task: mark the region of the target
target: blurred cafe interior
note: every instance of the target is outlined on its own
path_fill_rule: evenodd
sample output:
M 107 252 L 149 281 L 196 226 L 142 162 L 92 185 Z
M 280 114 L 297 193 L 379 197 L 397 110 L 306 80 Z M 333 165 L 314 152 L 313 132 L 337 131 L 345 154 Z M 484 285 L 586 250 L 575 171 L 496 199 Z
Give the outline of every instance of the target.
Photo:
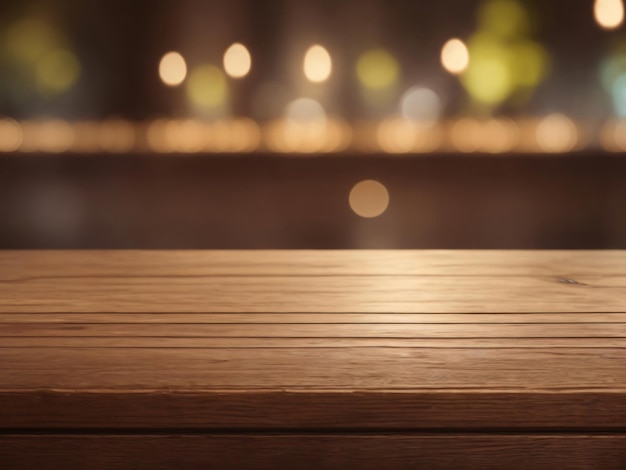
M 119 0 L 22 0 L 0 3 L 0 249 L 107 248 L 167 249 L 380 248 L 413 249 L 626 249 L 626 32 L 623 0 Z

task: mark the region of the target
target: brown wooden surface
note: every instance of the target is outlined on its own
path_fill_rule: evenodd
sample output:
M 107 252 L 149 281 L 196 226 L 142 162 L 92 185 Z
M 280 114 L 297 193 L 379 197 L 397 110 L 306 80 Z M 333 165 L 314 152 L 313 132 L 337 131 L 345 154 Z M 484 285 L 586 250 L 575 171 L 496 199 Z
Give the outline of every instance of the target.
M 0 437 L 13 462 L 33 465 L 60 446 L 85 446 L 105 467 L 119 457 L 142 460 L 123 437 L 53 435 L 88 429 L 99 435 L 114 430 L 176 432 L 194 430 L 202 435 L 136 437 L 138 448 L 157 448 L 170 438 L 197 458 L 194 462 L 209 462 L 196 446 L 219 447 L 220 439 L 233 439 L 277 465 L 294 452 L 269 437 L 226 437 L 219 433 L 269 430 L 286 433 L 304 456 L 318 443 L 329 458 L 310 468 L 338 468 L 365 457 L 382 463 L 375 449 L 396 449 L 400 459 L 375 468 L 454 468 L 445 453 L 447 437 L 419 435 L 427 431 L 458 432 L 458 457 L 479 444 L 501 452 L 518 468 L 526 452 L 537 452 L 535 469 L 567 457 L 570 446 L 583 463 L 603 454 L 597 466 L 563 466 L 559 468 L 622 468 L 626 463 L 623 452 L 626 429 L 626 252 L 306 252 L 43 252 L 0 252 L 0 433 L 21 435 Z M 29 440 L 41 447 L 33 456 L 15 457 Z M 415 466 L 417 455 L 430 456 L 441 465 Z M 236 464 L 239 453 L 226 451 L 230 463 L 223 468 L 247 468 Z M 489 468 L 489 452 L 471 468 Z M 535 440 L 541 431 L 551 433 L 547 441 Z M 364 438 L 359 432 L 383 432 L 380 436 Z M 571 432 L 592 434 L 575 442 Z M 353 433 L 332 439 L 329 432 Z M 297 432 L 316 432 L 316 436 L 296 436 Z M 473 441 L 479 432 L 486 433 L 483 441 Z M 46 433 L 44 440 L 27 433 Z
M 0 436 L 0 461 L 4 461 L 3 470 L 42 468 L 53 470 L 82 469 L 193 469 L 314 469 L 331 470 L 355 468 L 361 470 L 399 469 L 416 470 L 503 469 L 562 470 L 623 470 L 626 459 L 626 437 L 610 435 L 547 436 L 509 435 L 505 436 L 483 435 L 329 435 L 175 435 L 153 436 L 148 435 L 96 436 Z
M 0 312 L 54 312 L 65 313 L 114 312 L 175 313 L 240 312 L 363 313 L 589 313 L 623 313 L 626 309 L 626 254 L 618 252 L 454 252 L 449 251 L 351 252 L 134 252 L 42 252 L 0 252 L 0 277 L 3 289 L 0 299 Z

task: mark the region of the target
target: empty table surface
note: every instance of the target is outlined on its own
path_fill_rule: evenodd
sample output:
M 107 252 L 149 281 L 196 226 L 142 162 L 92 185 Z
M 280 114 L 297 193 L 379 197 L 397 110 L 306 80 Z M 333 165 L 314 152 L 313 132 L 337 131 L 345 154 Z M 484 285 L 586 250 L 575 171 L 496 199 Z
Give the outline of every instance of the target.
M 476 449 L 484 449 L 471 468 L 488 468 L 498 452 L 514 465 L 535 464 L 529 468 L 580 462 L 571 468 L 623 468 L 626 457 L 626 252 L 608 251 L 112 251 L 0 251 L 0 445 L 0 459 L 20 467 L 59 460 L 59 469 L 85 457 L 81 452 L 60 458 L 58 449 L 66 445 L 78 446 L 103 468 L 129 458 L 150 465 L 168 449 L 175 453 L 181 436 L 188 438 L 179 450 L 194 464 L 215 465 L 215 449 L 236 449 L 222 454 L 224 468 L 247 468 L 236 446 L 243 446 L 270 467 L 294 456 L 320 452 L 325 458 L 306 457 L 312 468 L 338 468 L 352 463 L 359 468 L 391 468 L 455 468 L 453 455 L 465 460 Z M 397 460 L 387 458 L 384 448 L 396 453 Z

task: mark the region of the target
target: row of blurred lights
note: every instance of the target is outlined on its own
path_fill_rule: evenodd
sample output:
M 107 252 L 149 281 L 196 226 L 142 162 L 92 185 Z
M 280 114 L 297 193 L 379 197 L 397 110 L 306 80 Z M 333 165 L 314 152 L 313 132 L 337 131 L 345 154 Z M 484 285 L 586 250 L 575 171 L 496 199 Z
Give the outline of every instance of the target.
M 332 60 L 330 55 L 324 47 L 316 44 L 310 47 L 305 54 L 303 65 L 304 72 L 307 79 L 314 83 L 320 83 L 325 81 L 330 77 L 332 70 Z M 225 52 L 223 58 L 223 70 L 230 78 L 241 79 L 248 75 L 252 67 L 252 58 L 248 49 L 242 43 L 233 43 Z M 164 84 L 173 87 L 183 84 L 188 74 L 187 64 L 183 56 L 178 51 L 172 51 L 165 54 L 161 59 L 159 66 L 159 75 Z M 198 76 L 198 70 L 203 71 L 202 67 L 194 70 L 190 79 L 192 83 L 196 81 L 193 76 Z M 219 74 L 217 67 L 204 64 L 203 68 L 210 67 Z M 193 94 L 193 87 L 189 91 Z
M 394 67 L 393 63 L 383 64 L 390 59 L 382 51 L 375 49 L 362 54 L 357 65 L 357 72 L 364 82 L 372 88 L 383 87 L 389 80 L 388 75 L 392 75 Z M 306 78 L 313 83 L 322 83 L 330 77 L 332 72 L 332 59 L 327 49 L 318 44 L 314 44 L 304 53 L 303 70 Z M 227 75 L 238 80 L 248 75 L 252 67 L 252 57 L 246 46 L 240 43 L 234 43 L 225 52 L 223 58 L 223 68 Z M 447 71 L 454 74 L 461 74 L 467 69 L 470 59 L 468 48 L 461 40 L 455 38 L 448 41 L 443 47 L 441 53 L 442 64 Z M 595 0 L 594 7 L 594 16 L 597 23 L 603 28 L 609 30 L 617 29 L 624 23 L 624 6 L 622 0 Z M 162 57 L 159 67 L 160 78 L 167 86 L 179 86 L 184 82 L 187 76 L 187 64 L 180 52 L 172 51 Z
M 551 58 L 548 50 L 533 38 L 532 18 L 524 2 L 517 0 L 484 0 L 478 8 L 476 31 L 464 40 L 453 38 L 442 44 L 440 55 L 442 68 L 457 77 L 467 92 L 469 113 L 478 116 L 494 116 L 503 104 L 519 110 L 529 101 L 533 93 L 549 74 Z M 25 80 L 24 90 L 34 83 L 41 96 L 50 97 L 67 93 L 78 84 L 82 68 L 79 59 L 69 46 L 67 38 L 45 21 L 35 18 L 27 18 L 12 26 L 7 34 L 7 56 L 19 72 L 33 81 Z M 191 115 L 206 119 L 225 118 L 231 116 L 232 97 L 229 79 L 238 80 L 248 76 L 253 68 L 253 56 L 244 44 L 234 43 L 224 51 L 220 66 L 213 63 L 188 64 L 181 52 L 173 51 L 165 53 L 158 62 L 158 76 L 167 87 L 183 86 Z M 384 117 L 401 91 L 400 86 L 403 76 L 402 64 L 391 52 L 379 46 L 362 51 L 353 65 L 354 76 L 368 116 Z M 602 85 L 611 97 L 617 117 L 626 118 L 626 44 L 618 41 L 600 67 Z M 261 83 L 252 98 L 250 115 L 256 118 L 279 116 L 283 106 L 298 95 L 292 96 L 287 85 L 276 82 Z M 318 43 L 301 50 L 301 79 L 314 84 L 323 84 L 333 76 L 333 58 L 327 48 Z M 402 97 L 410 103 L 410 118 L 417 121 L 437 119 L 443 110 L 442 102 L 434 92 L 412 89 L 413 95 Z M 618 29 L 624 22 L 624 0 L 589 0 L 596 23 L 606 30 Z M 305 88 L 325 104 L 334 88 L 299 86 L 301 92 Z
M 213 121 L 163 119 L 142 123 L 133 123 L 122 120 L 70 123 L 58 120 L 17 122 L 11 119 L 0 119 L 0 152 L 87 153 L 101 152 L 110 153 L 144 152 L 167 153 L 247 153 L 259 151 L 312 154 L 339 153 L 348 151 L 399 154 L 446 152 L 481 152 L 497 154 L 514 152 L 535 153 L 565 153 L 579 151 L 597 143 L 608 152 L 626 152 L 626 120 L 609 121 L 603 125 L 596 139 L 581 126 L 560 113 L 541 118 L 516 121 L 505 118 L 499 118 L 480 121 L 472 118 L 429 124 L 424 124 L 400 118 L 394 118 L 379 122 L 362 122 L 352 125 L 338 118 L 330 118 L 307 121 L 291 118 L 284 118 L 261 125 L 247 118 Z M 302 103 L 293 103 L 296 108 Z
M 226 84 L 223 73 L 234 79 L 242 79 L 250 73 L 252 66 L 252 58 L 248 49 L 242 43 L 235 43 L 226 50 L 223 57 L 222 70 L 214 65 L 206 64 L 198 66 L 189 73 L 186 59 L 177 51 L 168 52 L 161 59 L 159 65 L 159 75 L 163 83 L 170 87 L 178 87 L 187 80 L 187 94 L 191 101 L 207 107 L 220 104 L 221 96 L 225 92 Z M 382 48 L 374 48 L 361 54 L 356 65 L 356 71 L 361 85 L 371 90 L 382 90 L 395 83 L 399 73 L 399 67 L 394 57 Z M 302 64 L 303 74 L 310 83 L 323 83 L 331 77 L 333 69 L 332 57 L 326 48 L 318 44 L 312 44 L 305 53 Z M 442 66 L 451 73 L 459 74 L 467 69 L 470 60 L 468 48 L 460 39 L 451 39 L 442 48 L 441 56 Z
M 517 107 L 523 105 L 549 73 L 550 57 L 545 48 L 530 38 L 530 17 L 523 4 L 515 0 L 489 0 L 480 8 L 478 29 L 466 42 L 454 37 L 441 46 L 440 60 L 444 70 L 459 77 L 461 83 L 468 93 L 477 115 L 492 115 L 505 102 Z M 229 91 L 228 78 L 241 79 L 251 73 L 253 62 L 250 51 L 242 43 L 234 43 L 224 51 L 221 67 L 211 64 L 199 64 L 189 71 L 187 63 L 181 52 L 171 51 L 162 56 L 159 66 L 159 75 L 163 83 L 171 88 L 185 84 L 187 100 L 203 118 L 228 116 Z M 362 51 L 357 58 L 354 69 L 362 95 L 371 110 L 386 109 L 396 93 L 401 77 L 401 65 L 391 53 L 380 47 Z M 442 112 L 442 102 L 435 92 L 414 87 L 402 96 L 402 117 L 417 121 L 435 121 Z M 611 96 L 618 116 L 626 119 L 626 71 L 624 65 L 625 56 L 618 53 L 610 56 L 601 67 L 602 83 Z M 327 49 L 318 43 L 302 51 L 302 77 L 314 84 L 320 84 L 329 80 L 333 73 L 333 58 Z M 597 22 L 604 29 L 616 29 L 624 23 L 624 0 L 594 0 L 594 15 Z M 287 102 L 281 97 L 273 96 L 272 102 Z

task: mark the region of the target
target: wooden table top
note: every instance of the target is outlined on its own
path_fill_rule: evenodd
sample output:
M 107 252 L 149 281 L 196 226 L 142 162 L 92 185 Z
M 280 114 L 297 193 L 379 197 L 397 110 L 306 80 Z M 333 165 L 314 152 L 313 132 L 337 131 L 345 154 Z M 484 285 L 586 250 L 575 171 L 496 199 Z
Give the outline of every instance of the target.
M 144 428 L 153 426 L 213 429 L 438 429 L 573 429 L 626 430 L 626 252 L 612 251 L 167 251 L 0 251 L 0 428 Z

